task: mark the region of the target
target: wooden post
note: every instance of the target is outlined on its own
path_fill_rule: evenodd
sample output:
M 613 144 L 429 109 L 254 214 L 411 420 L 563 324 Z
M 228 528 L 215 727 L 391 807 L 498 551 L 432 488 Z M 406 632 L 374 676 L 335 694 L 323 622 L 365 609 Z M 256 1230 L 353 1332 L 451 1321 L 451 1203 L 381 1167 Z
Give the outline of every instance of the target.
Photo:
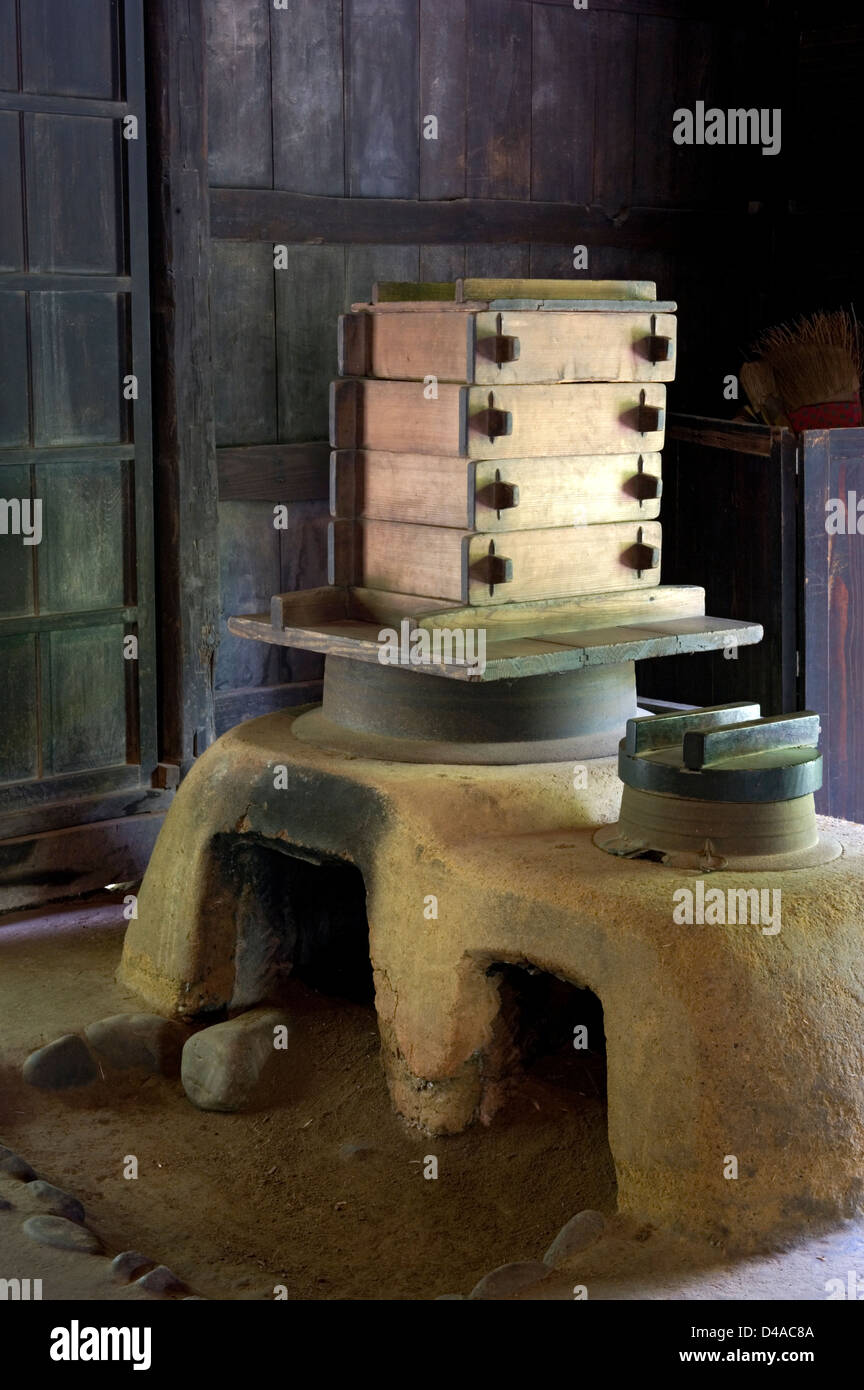
M 217 506 L 218 489 L 214 438 L 209 303 L 209 252 L 210 230 L 207 149 L 207 108 L 203 0 L 149 0 L 145 12 L 148 59 L 148 133 L 150 153 L 150 220 L 153 320 L 153 387 L 158 586 L 162 672 L 160 706 L 160 758 L 185 770 L 214 738 L 213 662 L 218 639 L 219 601 Z

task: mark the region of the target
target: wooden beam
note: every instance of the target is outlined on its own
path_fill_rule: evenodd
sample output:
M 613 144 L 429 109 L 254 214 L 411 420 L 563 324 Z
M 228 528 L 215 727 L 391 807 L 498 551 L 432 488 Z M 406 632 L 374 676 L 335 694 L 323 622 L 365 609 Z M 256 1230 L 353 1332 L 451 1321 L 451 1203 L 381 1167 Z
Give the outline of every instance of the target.
M 152 0 L 144 7 L 149 66 L 148 132 L 151 170 L 150 221 L 153 311 L 153 388 L 158 574 L 162 655 L 160 756 L 187 767 L 213 740 L 215 728 L 213 668 L 219 621 L 217 482 L 213 419 L 209 301 L 209 200 L 207 154 L 207 113 L 203 0 Z
M 724 242 L 754 228 L 754 219 L 745 212 L 636 208 L 611 213 L 597 206 L 497 199 L 424 200 L 314 196 L 278 190 L 217 188 L 211 191 L 211 231 L 214 238 L 282 243 L 341 244 L 392 244 L 517 243 L 581 244 L 613 247 L 705 250 L 705 245 Z
M 269 501 L 283 503 L 312 500 L 326 500 L 329 496 L 329 469 L 330 447 L 328 442 L 260 445 L 217 449 L 219 501 Z

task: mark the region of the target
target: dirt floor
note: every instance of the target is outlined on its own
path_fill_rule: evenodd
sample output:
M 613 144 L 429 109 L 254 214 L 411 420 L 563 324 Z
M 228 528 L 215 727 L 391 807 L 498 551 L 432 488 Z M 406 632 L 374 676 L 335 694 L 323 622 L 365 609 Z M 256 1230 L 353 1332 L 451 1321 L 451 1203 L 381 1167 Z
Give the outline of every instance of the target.
M 565 1046 L 520 1079 L 490 1126 L 479 1125 L 459 1136 L 431 1139 L 407 1128 L 392 1111 L 379 1063 L 377 1031 L 372 1007 L 329 997 L 293 980 L 284 1000 L 294 1020 L 292 1096 L 281 1107 L 237 1116 L 198 1111 L 185 1097 L 179 1081 L 119 1072 L 78 1091 L 40 1092 L 22 1082 L 20 1064 L 35 1047 L 113 1013 L 139 1010 L 139 1002 L 114 982 L 125 924 L 116 898 L 103 898 L 0 919 L 0 1141 L 20 1152 L 47 1179 L 77 1195 L 109 1254 L 132 1247 L 169 1266 L 201 1296 L 223 1299 L 273 1299 L 275 1286 L 284 1285 L 289 1299 L 433 1299 L 440 1294 L 467 1293 L 485 1272 L 504 1262 L 539 1258 L 565 1220 L 587 1206 L 609 1214 L 614 1210 L 614 1174 L 606 1136 L 605 1102 L 579 1055 Z M 44 1296 L 107 1297 L 93 1279 L 104 1280 L 105 1262 L 45 1252 L 58 1292 Z M 122 1176 L 127 1155 L 138 1157 L 138 1180 Z M 423 1177 L 428 1155 L 438 1157 L 438 1179 Z M 35 1276 L 38 1247 L 30 1245 L 28 1272 Z

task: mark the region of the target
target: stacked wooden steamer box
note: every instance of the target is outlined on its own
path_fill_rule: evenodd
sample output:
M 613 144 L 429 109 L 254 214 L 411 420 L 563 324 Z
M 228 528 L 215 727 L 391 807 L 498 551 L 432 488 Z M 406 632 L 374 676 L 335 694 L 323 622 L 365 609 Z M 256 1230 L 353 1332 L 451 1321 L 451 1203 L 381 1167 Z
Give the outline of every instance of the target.
M 370 304 L 359 304 L 339 320 L 339 380 L 331 385 L 331 475 L 330 584 L 470 606 L 513 605 L 643 590 L 659 585 L 661 464 L 667 382 L 674 377 L 676 344 L 675 303 L 658 303 L 653 282 L 480 280 L 444 285 L 377 285 Z

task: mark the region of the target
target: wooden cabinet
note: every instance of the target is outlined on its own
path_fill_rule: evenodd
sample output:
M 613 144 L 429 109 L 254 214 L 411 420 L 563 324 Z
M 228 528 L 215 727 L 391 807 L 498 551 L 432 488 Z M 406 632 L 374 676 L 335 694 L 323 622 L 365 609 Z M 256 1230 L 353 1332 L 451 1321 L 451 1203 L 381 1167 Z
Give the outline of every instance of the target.
M 664 459 L 664 539 L 662 582 L 703 584 L 708 609 L 764 625 L 764 642 L 752 647 L 641 664 L 640 695 L 695 704 L 715 704 L 744 699 L 758 700 L 765 715 L 810 708 L 821 716 L 825 778 L 816 806 L 823 813 L 864 822 L 864 506 L 857 512 L 858 498 L 864 502 L 864 429 L 793 432 L 694 417 L 672 416 Z

